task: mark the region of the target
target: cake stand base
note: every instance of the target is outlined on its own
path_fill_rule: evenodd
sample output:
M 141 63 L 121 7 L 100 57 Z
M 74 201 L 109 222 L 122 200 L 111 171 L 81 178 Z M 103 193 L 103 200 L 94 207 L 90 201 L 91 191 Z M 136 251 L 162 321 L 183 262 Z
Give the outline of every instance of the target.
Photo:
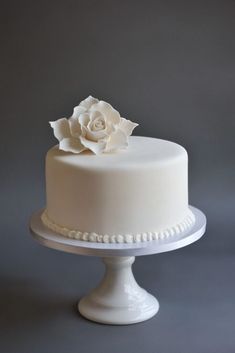
M 149 319 L 155 315 L 159 308 L 159 304 L 156 298 L 140 287 L 137 283 L 133 275 L 131 267 L 136 257 L 104 257 L 103 261 L 106 267 L 105 275 L 98 287 L 93 290 L 90 294 L 81 299 L 78 305 L 79 312 L 85 317 L 90 320 L 102 323 L 120 325 L 137 323 Z
M 188 245 L 200 239 L 205 232 L 206 226 L 206 217 L 201 211 L 194 207 L 190 206 L 191 210 L 195 216 L 195 224 L 190 228 L 177 235 L 156 241 L 149 241 L 147 242 L 118 244 L 110 243 L 95 243 L 77 240 L 64 237 L 49 229 L 42 223 L 41 218 L 42 210 L 34 213 L 31 218 L 30 223 L 30 229 L 33 236 L 38 242 L 47 247 L 75 254 L 97 256 L 102 258 L 106 267 L 106 271 L 103 279 L 96 289 L 86 296 L 82 298 L 78 305 L 79 312 L 86 318 L 97 322 L 109 324 L 131 324 L 143 321 L 149 319 L 157 313 L 159 306 L 157 299 L 151 295 L 137 284 L 133 275 L 131 267 L 136 256 L 155 254 L 178 249 Z

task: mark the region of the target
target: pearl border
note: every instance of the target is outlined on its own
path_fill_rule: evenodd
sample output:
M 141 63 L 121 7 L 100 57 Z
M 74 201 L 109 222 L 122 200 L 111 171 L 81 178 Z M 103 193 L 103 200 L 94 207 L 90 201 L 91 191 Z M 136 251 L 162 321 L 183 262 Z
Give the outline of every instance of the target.
M 136 234 L 114 235 L 101 235 L 94 232 L 82 232 L 78 230 L 69 229 L 61 226 L 52 221 L 48 216 L 46 209 L 42 214 L 41 219 L 44 225 L 50 229 L 66 237 L 79 240 L 91 242 L 106 243 L 135 243 L 166 239 L 175 235 L 179 234 L 192 226 L 195 222 L 195 217 L 191 210 L 188 210 L 188 213 L 184 220 L 177 224 L 164 230 L 157 232 L 148 232 Z

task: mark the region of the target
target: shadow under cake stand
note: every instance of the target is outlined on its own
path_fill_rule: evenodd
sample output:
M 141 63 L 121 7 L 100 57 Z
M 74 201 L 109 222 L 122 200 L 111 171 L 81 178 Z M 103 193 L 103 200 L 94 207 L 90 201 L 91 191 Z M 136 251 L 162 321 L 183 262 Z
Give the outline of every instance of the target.
M 47 247 L 63 251 L 80 255 L 86 255 L 102 257 L 106 268 L 104 276 L 98 287 L 93 290 L 86 296 L 81 299 L 78 304 L 78 309 L 81 314 L 88 319 L 97 322 L 108 324 L 115 324 L 119 325 L 136 323 L 147 320 L 154 316 L 159 311 L 159 304 L 156 298 L 138 285 L 133 275 L 131 267 L 134 261 L 136 256 L 155 254 L 174 250 L 188 245 L 198 240 L 205 233 L 206 225 L 206 216 L 199 210 L 190 206 L 196 220 L 192 227 L 177 235 L 164 239 L 128 244 L 96 243 L 76 240 L 64 237 L 45 227 L 41 220 L 43 209 L 33 214 L 30 221 L 30 230 L 32 235 L 38 242 Z

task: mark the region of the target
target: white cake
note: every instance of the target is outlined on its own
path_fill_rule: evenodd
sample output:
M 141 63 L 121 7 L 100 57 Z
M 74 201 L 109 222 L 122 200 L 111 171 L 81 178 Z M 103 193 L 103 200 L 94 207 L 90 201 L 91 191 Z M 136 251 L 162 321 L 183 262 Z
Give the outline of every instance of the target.
M 47 201 L 46 208 L 42 216 L 42 220 L 45 225 L 58 233 L 68 237 L 87 241 L 120 243 L 127 242 L 154 241 L 177 234 L 192 226 L 194 222 L 194 216 L 188 206 L 188 159 L 186 149 L 175 143 L 153 138 L 132 136 L 128 138 L 129 143 L 128 148 L 96 155 L 92 151 L 86 150 L 79 153 L 61 151 L 58 145 L 48 151 L 46 158 L 46 193 Z

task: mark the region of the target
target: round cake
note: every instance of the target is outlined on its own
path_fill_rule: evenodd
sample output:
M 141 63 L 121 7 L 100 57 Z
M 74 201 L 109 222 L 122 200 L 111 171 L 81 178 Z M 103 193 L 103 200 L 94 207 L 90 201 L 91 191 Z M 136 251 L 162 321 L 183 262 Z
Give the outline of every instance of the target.
M 92 151 L 86 150 L 78 154 L 63 151 L 56 146 L 49 150 L 46 157 L 46 193 L 47 201 L 46 208 L 42 216 L 42 220 L 45 225 L 60 234 L 76 239 L 95 242 L 111 242 L 115 243 L 149 241 L 160 239 L 177 234 L 192 226 L 194 222 L 194 216 L 188 206 L 188 159 L 186 150 L 182 146 L 169 141 L 146 137 L 130 136 L 128 148 L 124 150 L 96 155 Z
M 94 242 L 123 243 L 154 241 L 178 234 L 194 224 L 194 216 L 188 206 L 188 159 L 186 150 L 178 144 L 171 142 L 154 138 L 131 136 L 133 129 L 139 125 L 122 117 L 109 103 L 89 96 L 74 108 L 72 116 L 68 119 L 62 118 L 50 123 L 59 144 L 48 151 L 46 158 L 46 192 L 47 204 L 42 216 L 42 221 L 45 226 L 62 235 L 75 239 Z

